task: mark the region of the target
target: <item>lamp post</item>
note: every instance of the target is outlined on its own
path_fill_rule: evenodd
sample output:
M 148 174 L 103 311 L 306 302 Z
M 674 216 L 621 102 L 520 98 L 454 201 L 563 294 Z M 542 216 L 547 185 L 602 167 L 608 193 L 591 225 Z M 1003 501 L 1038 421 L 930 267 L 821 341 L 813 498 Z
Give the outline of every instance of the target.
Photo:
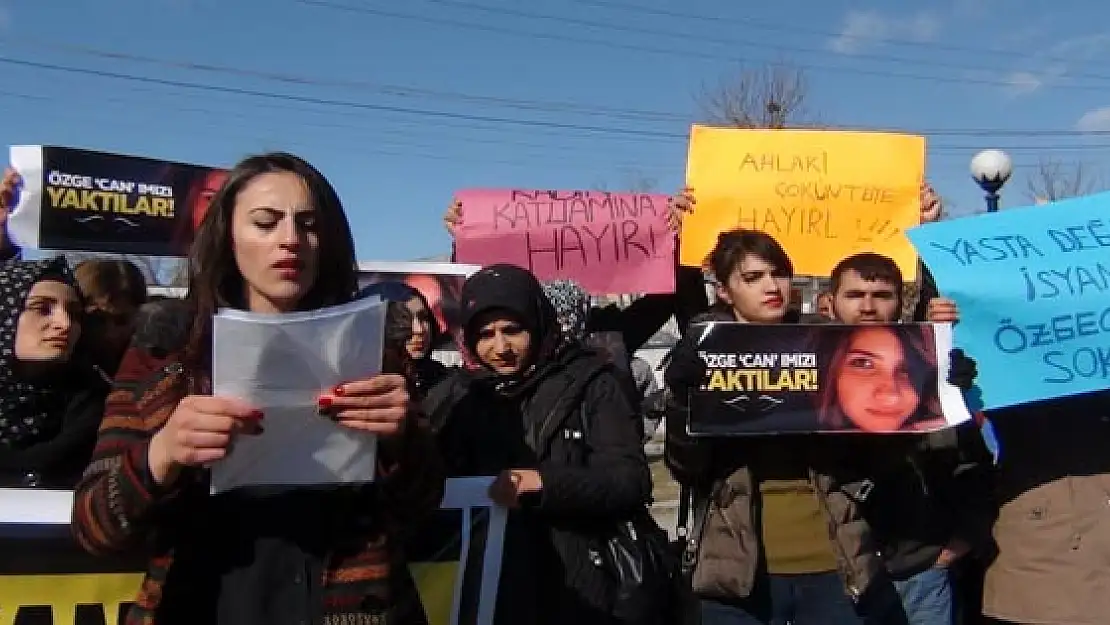
M 998 192 L 1011 177 L 1013 170 L 1012 159 L 1002 150 L 989 149 L 980 152 L 973 157 L 970 163 L 971 175 L 976 182 L 986 193 L 987 212 L 994 212 L 998 211 L 999 197 Z

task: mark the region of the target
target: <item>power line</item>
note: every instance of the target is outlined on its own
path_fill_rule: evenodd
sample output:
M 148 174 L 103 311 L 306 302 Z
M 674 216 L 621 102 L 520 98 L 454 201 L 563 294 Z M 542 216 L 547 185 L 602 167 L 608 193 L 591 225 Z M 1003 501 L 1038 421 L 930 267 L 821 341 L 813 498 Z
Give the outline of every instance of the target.
M 357 154 L 452 162 L 459 162 L 462 157 L 442 153 L 442 145 L 422 145 L 409 141 L 391 143 L 387 141 L 376 140 L 369 147 L 365 141 L 360 142 L 357 149 Z M 287 149 L 290 144 L 301 144 L 300 141 L 284 139 L 278 142 L 263 136 L 229 133 L 228 128 L 238 129 L 242 126 L 219 126 L 208 123 L 189 127 L 194 132 L 204 132 L 206 136 L 222 138 L 234 137 L 254 144 Z M 525 160 L 518 158 L 497 159 L 477 156 L 477 151 L 467 150 L 467 158 L 485 164 L 529 168 L 533 168 L 539 160 L 538 156 Z M 0 98 L 12 98 L 42 100 L 58 103 L 54 98 L 7 92 L 0 92 Z M 66 113 L 86 119 L 118 121 L 118 117 L 107 115 L 95 116 L 89 114 L 93 111 L 84 110 Z M 660 166 L 640 167 L 646 172 L 661 172 Z M 409 148 L 430 148 L 437 151 L 431 152 L 413 151 Z M 618 167 L 634 167 L 631 165 L 616 163 Z M 337 147 L 335 143 L 324 142 L 325 144 Z M 351 139 L 350 134 L 344 135 L 344 138 Z
M 441 145 L 420 145 L 406 138 L 391 143 L 377 139 L 372 143 L 359 141 L 357 152 L 361 155 L 407 158 L 432 161 L 459 162 L 461 157 L 443 153 Z M 466 160 L 492 165 L 526 168 L 530 171 L 550 154 L 502 159 L 485 157 L 481 150 L 472 150 L 465 145 L 458 147 L 466 151 Z M 191 131 L 210 129 L 211 136 L 226 139 L 236 133 L 229 133 L 226 127 L 214 126 L 211 121 L 225 118 L 229 113 L 200 107 L 186 110 L 206 114 L 207 124 L 189 127 Z M 658 178 L 664 178 L 681 170 L 681 167 L 667 167 L 663 165 L 627 164 L 623 165 L 610 163 L 618 169 Z M 291 140 L 285 136 L 279 141 L 264 137 L 237 135 L 255 144 L 281 147 L 286 149 L 303 143 L 295 138 Z M 65 102 L 57 97 L 5 91 L 0 91 L 0 97 L 27 99 L 56 104 L 62 106 Z M 89 117 L 91 113 L 102 113 L 104 109 L 80 109 L 66 114 Z M 1015 160 L 1015 169 L 1024 170 L 1037 168 L 1040 164 Z M 1016 151 L 1027 148 L 1031 150 L 1056 149 L 1048 146 L 1007 146 L 1007 150 Z M 106 98 L 105 101 L 128 103 L 133 101 L 126 98 Z M 101 114 L 100 118 L 116 121 L 119 116 Z M 349 133 L 343 133 L 343 140 L 358 139 Z M 415 151 L 411 148 L 431 148 L 433 152 Z M 242 125 L 232 123 L 231 128 L 238 130 Z M 1110 149 L 1110 145 L 1092 146 Z M 347 129 L 339 124 L 339 129 Z M 240 118 L 250 117 L 244 114 Z
M 424 0 L 431 4 L 454 7 L 494 14 L 502 14 L 553 22 L 673 39 L 688 40 L 695 36 L 699 42 L 717 43 L 723 45 L 762 49 L 780 50 L 785 52 L 828 55 L 829 49 L 791 46 L 717 37 L 703 33 L 677 33 L 670 31 L 643 28 L 613 23 L 601 24 L 595 21 L 556 15 L 544 14 L 501 7 L 496 7 L 458 0 Z M 853 59 L 870 60 L 928 67 L 978 71 L 997 73 L 999 68 L 970 66 L 965 64 L 946 63 L 886 55 L 864 54 L 852 54 Z M 1072 77 L 1082 77 L 1099 80 L 1110 80 L 1110 75 L 1073 74 Z
M 470 94 L 456 91 L 435 90 L 413 86 L 376 83 L 367 81 L 326 79 L 310 76 L 270 72 L 196 62 L 156 58 L 137 54 L 42 41 L 30 43 L 34 47 L 68 52 L 110 60 L 121 60 L 186 70 L 254 78 L 301 86 L 353 88 L 371 90 L 382 95 L 401 97 L 426 97 L 541 111 L 577 113 L 589 115 L 601 115 L 634 120 L 671 121 L 688 121 L 689 117 L 667 112 L 566 102 L 508 98 Z
M 411 21 L 528 38 L 577 43 L 615 49 L 717 61 L 777 63 L 776 59 L 730 57 L 689 50 L 682 50 L 583 38 L 559 33 L 545 33 L 473 23 L 439 17 L 405 14 L 362 6 L 351 6 L 325 0 L 293 0 L 303 5 Z M 807 63 L 796 63 L 799 68 L 852 75 L 861 75 L 954 84 L 974 84 L 1001 87 L 1013 87 L 1008 80 L 930 75 L 846 67 L 825 64 Z M 1107 85 L 1063 84 L 1057 88 L 1090 91 L 1104 91 Z M 759 44 L 758 48 L 767 49 L 767 44 Z M 657 37 L 663 31 L 651 31 Z M 828 51 L 820 50 L 821 54 L 827 55 Z M 567 19 L 554 16 L 550 16 L 555 19 Z
M 597 126 L 530 119 L 518 119 L 438 110 L 422 109 L 373 103 L 349 101 L 290 94 L 282 94 L 250 89 L 142 76 L 104 70 L 96 70 L 0 56 L 0 63 L 67 73 L 85 74 L 126 81 L 177 87 L 189 89 L 227 93 L 270 99 L 286 100 L 311 104 L 387 112 L 405 113 L 433 117 L 489 122 L 510 125 L 531 126 L 592 132 L 602 134 L 620 134 L 636 136 L 668 138 L 685 138 L 686 134 L 643 129 Z
M 158 58 L 129 53 L 78 46 L 36 43 L 40 47 L 69 51 L 104 59 L 121 60 L 172 68 L 243 77 L 250 77 L 303 86 L 334 87 L 358 87 L 371 89 L 389 95 L 423 95 L 464 101 L 506 105 L 540 112 L 582 112 L 621 116 L 642 116 L 651 120 L 660 120 L 690 122 L 690 117 L 670 112 L 587 105 L 570 102 L 555 102 L 531 99 L 514 99 L 489 96 L 478 96 L 454 91 L 430 90 L 417 86 L 383 84 L 360 81 L 321 79 L 317 77 L 260 71 L 206 63 Z M 1063 130 L 945 129 L 919 131 L 926 134 L 960 136 L 1085 136 L 1092 131 Z
M 630 168 L 637 167 L 655 172 L 661 172 L 669 167 L 659 161 L 633 164 L 616 160 L 616 153 L 607 153 L 595 147 L 589 148 L 547 145 L 484 137 L 457 137 L 458 145 L 446 145 L 442 142 L 436 143 L 435 139 L 451 138 L 443 132 L 424 127 L 428 134 L 420 135 L 392 128 L 381 130 L 339 124 L 299 123 L 298 126 L 339 130 L 344 140 L 358 139 L 357 153 L 396 156 L 410 156 L 421 159 L 452 161 L 469 160 L 488 164 L 533 166 L 544 163 L 544 159 L 562 158 L 555 154 L 560 151 L 574 150 L 580 153 L 578 163 L 596 163 Z M 239 123 L 223 124 L 217 123 L 230 119 L 253 119 L 257 121 L 257 116 L 231 111 L 216 111 L 202 107 L 161 106 L 157 109 L 176 110 L 204 115 L 204 122 L 189 124 L 190 132 L 203 132 L 214 137 L 226 138 L 233 135 L 228 130 L 238 130 L 244 127 Z M 0 97 L 52 103 L 64 106 L 65 101 L 49 96 L 0 90 Z M 529 148 L 539 151 L 513 150 L 514 159 L 501 159 L 478 156 L 491 150 L 474 144 L 496 147 Z M 238 134 L 240 138 L 255 143 L 272 143 L 271 139 L 255 135 L 249 136 Z M 130 101 L 126 98 L 105 97 L 99 101 L 127 105 Z M 443 154 L 445 147 L 463 151 L 466 156 Z M 88 117 L 90 110 L 67 112 L 69 116 Z M 403 149 L 407 151 L 382 152 L 381 147 Z M 103 115 L 100 119 L 118 120 L 119 115 Z M 412 148 L 434 150 L 434 153 L 413 152 Z M 351 131 L 360 131 L 357 136 Z
M 360 124 L 338 123 L 331 121 L 297 120 L 298 127 L 348 132 L 355 131 L 365 133 L 368 138 L 376 139 L 382 136 L 400 137 L 414 147 L 442 148 L 442 144 L 417 144 L 421 140 L 447 139 L 468 144 L 485 144 L 495 146 L 530 148 L 543 151 L 578 151 L 584 154 L 606 155 L 608 146 L 599 145 L 590 137 L 578 138 L 561 134 L 555 136 L 561 143 L 519 141 L 519 133 L 512 133 L 507 137 L 487 135 L 491 132 L 502 133 L 511 132 L 504 128 L 475 126 L 463 127 L 447 126 L 449 130 L 472 130 L 484 133 L 478 136 L 446 133 L 444 127 L 432 127 L 417 121 L 391 122 L 387 128 L 381 129 Z M 246 113 L 236 110 L 220 110 L 211 106 L 190 106 L 181 103 L 181 93 L 176 93 L 170 102 L 147 103 L 160 112 L 193 113 L 204 116 L 207 123 L 229 119 L 264 121 L 257 113 Z M 1092 151 L 1110 149 L 1110 143 L 1070 145 L 1036 145 L 1026 144 L 1000 145 L 995 147 L 1013 152 Z M 930 141 L 928 145 L 928 152 L 939 155 L 958 154 L 981 149 L 983 144 L 947 144 Z M 0 96 L 58 103 L 58 99 L 51 96 L 0 89 Z M 118 97 L 110 95 L 98 98 L 99 102 L 126 107 L 137 100 L 133 97 Z M 644 143 L 658 143 L 664 140 L 630 136 L 629 140 Z M 590 141 L 589 146 L 566 144 L 566 141 Z M 287 125 L 287 120 L 268 120 L 277 125 Z M 289 110 L 300 112 L 305 109 L 293 108 Z
M 790 26 L 751 18 L 714 16 L 701 14 L 687 13 L 641 6 L 624 2 L 592 0 L 568 0 L 577 4 L 612 10 L 623 10 L 627 12 L 717 24 L 735 24 L 748 25 L 762 30 L 829 37 L 840 37 L 843 33 L 839 32 Z M 1015 59 L 1015 52 L 1006 49 L 955 45 L 936 42 L 920 42 L 868 36 L 864 40 L 870 43 L 927 49 L 931 52 L 937 50 L 1003 56 L 1011 60 Z M 1052 55 L 1040 55 L 1039 58 L 1049 61 L 1076 63 L 1074 58 Z
M 403 114 L 407 115 L 502 125 L 526 126 L 542 129 L 612 135 L 647 140 L 686 140 L 688 136 L 686 132 L 681 133 L 632 128 L 587 125 L 530 119 L 520 119 L 437 110 L 418 109 L 408 107 L 322 98 L 174 80 L 32 61 L 0 56 L 0 63 L 84 75 L 176 88 L 260 98 L 275 101 Z M 1088 131 L 1025 129 L 1017 130 L 994 129 L 938 129 L 934 130 L 910 131 L 936 137 L 946 136 L 987 137 L 1078 137 L 1110 135 L 1110 131 Z M 1037 146 L 1015 146 L 1016 149 L 1045 149 Z M 946 146 L 955 149 L 976 149 L 975 146 Z M 234 68 L 209 67 L 235 72 Z M 1065 146 L 1070 150 L 1083 146 Z

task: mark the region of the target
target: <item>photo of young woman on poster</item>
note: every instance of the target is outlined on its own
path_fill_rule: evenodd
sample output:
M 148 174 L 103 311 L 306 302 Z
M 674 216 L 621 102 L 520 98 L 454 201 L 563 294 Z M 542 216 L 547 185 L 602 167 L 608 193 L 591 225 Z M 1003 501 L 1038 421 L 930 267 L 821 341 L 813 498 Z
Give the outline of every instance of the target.
M 213 169 L 194 179 L 190 186 L 186 199 L 186 206 L 188 207 L 191 220 L 192 232 L 196 231 L 206 215 L 212 199 L 228 177 L 229 171 L 220 169 Z
M 939 396 L 936 344 L 932 328 L 926 324 L 889 326 L 825 327 L 816 332 L 815 341 L 820 363 L 818 376 L 822 390 L 816 395 L 818 417 L 822 431 L 850 430 L 877 433 L 932 430 L 946 426 Z
M 462 285 L 468 276 L 479 269 L 477 266 L 448 263 L 360 262 L 359 281 L 360 289 L 374 284 L 392 282 L 401 282 L 419 291 L 435 318 L 438 328 L 438 337 L 454 337 L 459 325 L 460 298 Z
M 441 339 L 431 349 L 443 349 L 446 343 L 456 339 L 460 330 L 460 299 L 463 289 L 463 284 L 470 275 L 481 268 L 475 265 L 452 263 L 367 261 L 359 263 L 359 288 L 364 289 L 372 284 L 388 282 L 401 282 L 420 292 L 435 318 L 435 322 L 438 327 L 437 337 Z
M 187 256 L 195 233 L 199 228 L 205 217 L 210 203 L 229 175 L 228 170 L 218 169 L 208 169 L 197 167 L 192 167 L 182 172 L 190 177 L 183 204 L 187 209 L 186 218 L 180 218 L 176 220 L 175 230 L 171 244 L 174 252 L 180 256 Z

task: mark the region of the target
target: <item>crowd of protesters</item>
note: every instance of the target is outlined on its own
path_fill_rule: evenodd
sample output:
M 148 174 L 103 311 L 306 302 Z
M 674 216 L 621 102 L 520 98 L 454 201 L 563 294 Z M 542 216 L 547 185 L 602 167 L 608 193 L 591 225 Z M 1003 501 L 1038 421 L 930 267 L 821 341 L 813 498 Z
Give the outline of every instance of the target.
M 675 293 L 642 297 L 628 308 L 593 307 L 583 289 L 567 280 L 543 284 L 527 270 L 506 264 L 484 267 L 463 285 L 458 346 L 466 365 L 446 368 L 431 357 L 445 339 L 423 294 L 398 282 L 359 289 L 353 238 L 344 207 L 326 177 L 294 155 L 275 153 L 249 157 L 235 166 L 213 196 L 188 258 L 189 288 L 185 298 L 148 301 L 143 275 L 126 260 L 91 260 L 71 270 L 63 259 L 20 261 L 5 236 L 0 243 L 0 486 L 74 489 L 73 532 L 83 549 L 103 557 L 142 551 L 149 567 L 127 618 L 128 625 L 233 624 L 413 625 L 426 623 L 400 544 L 439 505 L 446 476 L 494 476 L 489 496 L 510 510 L 495 615 L 498 625 L 749 625 L 1020 623 L 1094 625 L 1110 614 L 1110 407 L 1104 391 L 995 411 L 957 427 L 913 435 L 783 435 L 719 439 L 688 436 L 690 391 L 702 384 L 706 369 L 693 336 L 684 336 L 665 361 L 664 389 L 634 354 L 672 316 L 684 330 L 695 322 L 886 325 L 904 322 L 956 323 L 960 311 L 938 293 L 924 266 L 916 306 L 903 301 L 906 285 L 894 260 L 864 252 L 839 261 L 813 315 L 802 315 L 792 298 L 793 261 L 769 234 L 745 229 L 721 232 L 705 265 L 717 292 L 709 302 L 702 269 L 677 267 Z M 378 477 L 372 484 L 304 488 L 250 487 L 210 496 L 208 467 L 225 456 L 236 439 L 264 431 L 267 415 L 253 406 L 212 394 L 212 317 L 222 307 L 274 314 L 321 309 L 370 295 L 388 301 L 383 373 L 321 391 L 318 412 L 338 425 L 379 435 Z M 665 462 L 683 492 L 682 540 L 667 549 L 667 592 L 633 593 L 602 552 L 614 526 L 625 523 L 654 536 L 660 530 L 648 514 L 653 484 L 643 446 L 661 420 L 665 422 Z M 976 378 L 974 355 L 952 350 L 948 381 L 967 390 Z M 669 223 L 680 244 L 684 216 L 696 210 L 696 190 L 684 190 L 671 199 Z M 921 221 L 939 219 L 941 201 L 927 184 L 921 194 Z M 9 169 L 0 188 L 0 217 L 6 217 L 19 176 Z M 444 215 L 452 236 L 466 214 L 457 202 Z M 999 445 L 989 448 L 979 430 L 990 425 Z

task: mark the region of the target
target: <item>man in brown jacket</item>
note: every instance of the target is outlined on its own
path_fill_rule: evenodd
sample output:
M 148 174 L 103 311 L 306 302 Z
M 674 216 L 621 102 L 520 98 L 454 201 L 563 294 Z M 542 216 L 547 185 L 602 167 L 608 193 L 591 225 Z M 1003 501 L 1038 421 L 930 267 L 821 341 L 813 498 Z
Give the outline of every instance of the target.
M 1034 625 L 1103 625 L 1110 621 L 1110 392 L 1105 391 L 991 411 L 988 415 L 995 428 L 1000 450 L 995 490 L 1000 507 L 993 531 L 998 553 L 986 572 L 983 613 L 1003 623 Z

